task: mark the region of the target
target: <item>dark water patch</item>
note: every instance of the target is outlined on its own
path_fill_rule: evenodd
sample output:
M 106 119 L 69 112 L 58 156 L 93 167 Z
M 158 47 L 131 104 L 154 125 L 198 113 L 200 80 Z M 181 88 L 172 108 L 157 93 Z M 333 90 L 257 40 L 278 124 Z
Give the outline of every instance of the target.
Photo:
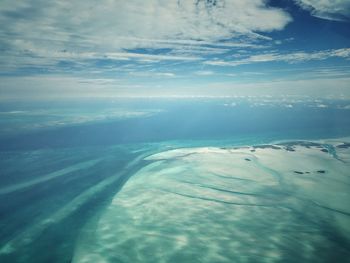
M 287 146 L 291 147 L 296 146 L 301 146 L 310 148 L 313 147 L 318 147 L 322 148 L 323 147 L 322 144 L 316 142 L 306 141 L 292 141 L 288 142 L 280 143 L 279 145 Z
M 225 193 L 233 194 L 238 195 L 259 196 L 265 196 L 265 195 L 257 193 L 249 193 L 236 191 L 220 188 L 208 185 L 197 183 L 189 181 L 183 180 L 181 180 L 179 181 L 187 184 L 191 184 L 197 187 L 214 190 L 217 191 Z
M 270 149 L 279 150 L 282 148 L 274 145 L 256 145 L 258 146 L 253 146 L 253 148 L 258 149 Z
M 294 173 L 299 174 L 304 174 L 304 172 L 298 171 L 293 171 Z
M 341 144 L 336 146 L 338 148 L 342 149 L 346 149 L 350 148 L 350 143 L 345 143 L 345 142 Z
M 291 146 L 286 146 L 285 149 L 287 151 L 293 152 L 296 150 Z
M 338 156 L 336 150 L 336 149 L 333 145 L 329 144 L 323 144 L 323 146 L 326 150 L 327 148 L 328 153 L 331 154 L 332 157 L 338 160 L 343 162 Z

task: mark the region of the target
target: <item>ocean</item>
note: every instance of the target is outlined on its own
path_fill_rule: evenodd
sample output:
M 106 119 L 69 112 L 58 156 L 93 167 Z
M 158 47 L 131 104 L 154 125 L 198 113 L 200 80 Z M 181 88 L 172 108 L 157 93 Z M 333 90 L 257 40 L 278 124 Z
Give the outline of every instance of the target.
M 350 192 L 348 138 L 350 134 L 350 101 L 301 98 L 248 97 L 244 98 L 139 98 L 51 101 L 17 101 L 0 103 L 0 262 L 300 262 L 304 261 L 325 262 L 330 259 L 350 258 L 350 206 L 343 200 L 348 200 Z

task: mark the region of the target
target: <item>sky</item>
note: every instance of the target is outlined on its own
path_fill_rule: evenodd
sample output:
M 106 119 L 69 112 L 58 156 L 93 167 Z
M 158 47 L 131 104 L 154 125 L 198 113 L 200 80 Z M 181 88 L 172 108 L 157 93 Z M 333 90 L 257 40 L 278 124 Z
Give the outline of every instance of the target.
M 146 0 L 77 0 L 73 1 L 19 0 L 1 0 L 0 7 L 0 99 L 76 98 L 87 97 L 151 97 L 272 96 L 305 96 L 344 99 L 350 99 L 350 0 Z

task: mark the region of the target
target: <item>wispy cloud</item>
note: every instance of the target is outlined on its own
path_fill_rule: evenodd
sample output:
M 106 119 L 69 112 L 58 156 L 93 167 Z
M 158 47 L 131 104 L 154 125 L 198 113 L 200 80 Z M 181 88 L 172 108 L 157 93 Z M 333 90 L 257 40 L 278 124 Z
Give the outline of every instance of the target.
M 310 11 L 313 16 L 325 19 L 332 20 L 338 20 L 340 21 L 345 20 L 349 20 L 350 18 L 350 0 L 295 0 L 302 8 L 307 10 Z
M 260 46 L 253 42 L 257 39 L 269 39 L 261 33 L 283 29 L 291 20 L 290 15 L 281 9 L 268 7 L 264 0 L 245 1 L 235 0 L 201 1 L 189 0 L 178 0 L 160 1 L 156 0 L 142 1 L 133 0 L 127 1 L 118 1 L 102 0 L 97 3 L 91 0 L 65 1 L 58 1 L 30 0 L 22 2 L 5 0 L 1 2 L 0 13 L 0 24 L 5 26 L 0 26 L 0 43 L 4 59 L 11 57 L 25 57 L 27 61 L 19 59 L 12 62 L 14 67 L 24 64 L 45 64 L 59 60 L 88 59 L 105 59 L 126 60 L 131 59 L 151 62 L 166 60 L 194 60 L 196 56 L 225 53 L 227 49 L 237 47 L 253 48 Z M 134 51 L 138 49 L 151 49 L 156 50 L 163 49 L 161 53 L 153 53 L 145 50 L 143 55 Z
M 323 60 L 334 57 L 350 59 L 350 48 L 344 48 L 342 49 L 335 49 L 322 51 L 310 52 L 302 52 L 280 53 L 275 52 L 273 53 L 269 53 L 253 55 L 246 57 L 242 59 L 224 60 L 209 60 L 202 63 L 214 66 L 237 66 L 247 64 L 267 62 L 281 62 L 279 61 L 290 63 L 296 63 L 305 61 L 316 60 Z
M 155 71 L 145 72 L 136 71 L 134 72 L 129 72 L 129 75 L 140 77 L 175 77 L 176 75 L 175 73 L 169 72 L 153 72 Z
M 213 71 L 196 71 L 195 74 L 199 76 L 207 76 L 215 74 Z

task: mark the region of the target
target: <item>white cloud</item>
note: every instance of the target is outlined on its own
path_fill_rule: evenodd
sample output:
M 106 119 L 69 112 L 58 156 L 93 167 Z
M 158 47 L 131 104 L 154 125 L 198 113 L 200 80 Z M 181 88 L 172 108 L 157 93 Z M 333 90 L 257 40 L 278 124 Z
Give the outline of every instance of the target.
M 350 57 L 350 48 L 345 48 L 341 49 L 335 49 L 322 51 L 310 52 L 295 52 L 282 54 L 278 53 L 271 53 L 261 54 L 249 56 L 245 58 L 237 60 L 226 61 L 220 60 L 209 60 L 204 62 L 204 64 L 215 66 L 237 66 L 247 64 L 266 62 L 281 61 L 289 63 L 294 63 L 313 60 L 323 60 L 334 57 L 349 59 Z
M 143 1 L 135 0 L 121 1 L 105 0 L 97 1 L 87 0 L 65 1 L 53 1 L 35 0 L 21 1 L 3 0 L 0 7 L 0 24 L 9 26 L 0 26 L 0 32 L 1 38 L 0 43 L 8 56 L 28 56 L 28 59 L 37 60 L 40 64 L 40 59 L 49 58 L 83 58 L 112 56 L 116 59 L 139 59 L 139 55 L 127 54 L 125 49 L 148 48 L 169 48 L 177 51 L 181 54 L 158 54 L 158 59 L 183 60 L 185 56 L 191 58 L 193 54 L 225 52 L 228 47 L 252 47 L 256 45 L 250 40 L 258 38 L 266 38 L 259 33 L 283 29 L 291 20 L 289 14 L 277 8 L 268 7 L 264 0 L 253 0 L 249 1 L 233 0 L 202 1 L 192 0 L 170 0 L 166 1 L 154 0 Z M 234 43 L 230 42 L 233 38 L 238 39 Z M 229 42 L 221 42 L 230 38 Z M 153 60 L 154 55 L 148 59 Z
M 212 71 L 196 71 L 195 74 L 201 76 L 207 76 L 212 75 L 215 73 Z
M 150 61 L 171 60 L 190 61 L 194 60 L 198 60 L 200 58 L 191 55 L 189 56 L 166 55 L 148 54 L 136 53 L 130 52 L 115 52 L 111 53 L 108 53 L 104 54 L 104 58 L 114 59 L 118 60 L 133 59 L 143 60 Z M 98 57 L 98 55 L 94 53 L 95 57 Z
M 152 72 L 154 71 L 148 72 L 142 72 L 136 71 L 134 72 L 129 72 L 129 75 L 140 77 L 174 77 L 177 75 L 171 72 Z
M 310 11 L 312 15 L 313 15 L 320 18 L 331 20 L 346 20 L 350 19 L 350 0 L 296 0 L 296 1 L 302 8 Z

